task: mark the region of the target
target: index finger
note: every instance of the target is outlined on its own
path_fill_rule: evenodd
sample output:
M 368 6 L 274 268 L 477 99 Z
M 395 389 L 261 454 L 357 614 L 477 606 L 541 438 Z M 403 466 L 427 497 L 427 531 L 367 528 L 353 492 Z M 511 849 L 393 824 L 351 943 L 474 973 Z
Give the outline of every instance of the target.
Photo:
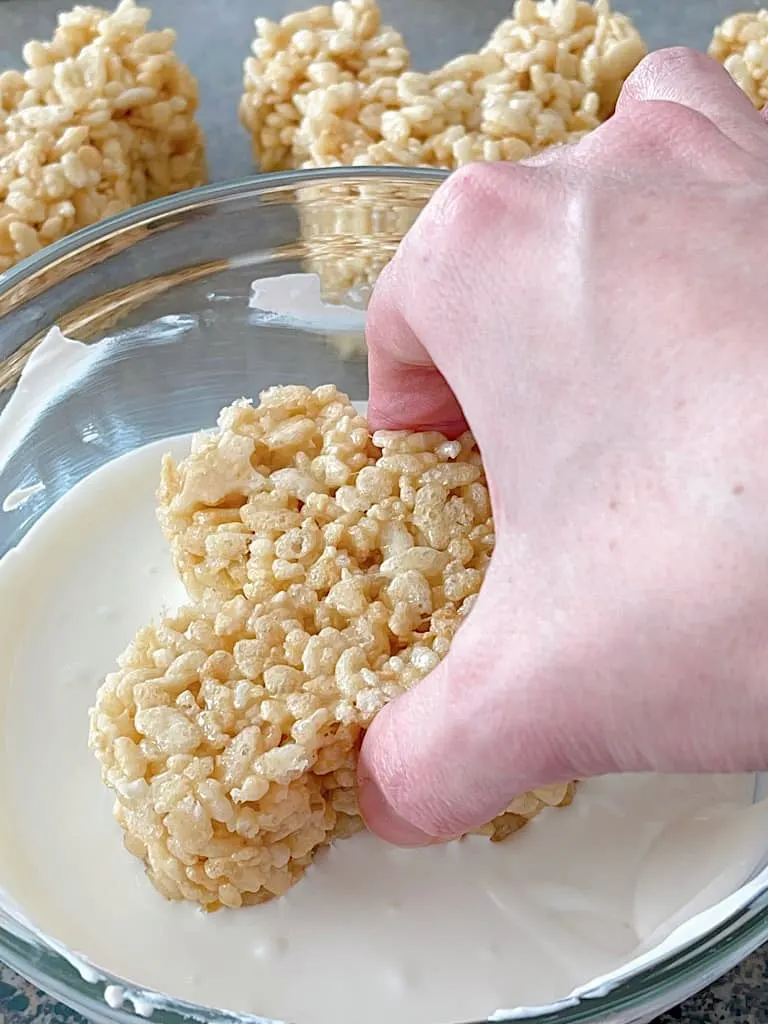
M 369 396 L 368 419 L 372 430 L 387 429 L 437 430 L 453 438 L 467 429 L 464 415 L 450 387 L 406 320 L 401 304 L 399 262 L 408 262 L 408 258 L 398 254 L 381 274 L 371 298 L 366 321 L 366 337 L 368 349 Z
M 369 305 L 366 329 L 370 381 L 369 420 L 373 428 L 438 430 L 454 438 L 468 426 L 458 391 L 468 394 L 484 360 L 484 333 L 478 322 L 478 306 L 494 302 L 486 293 L 489 267 L 498 263 L 498 226 L 503 217 L 511 182 L 523 173 L 517 164 L 477 163 L 459 168 L 440 186 L 401 243 L 396 255 L 380 276 Z

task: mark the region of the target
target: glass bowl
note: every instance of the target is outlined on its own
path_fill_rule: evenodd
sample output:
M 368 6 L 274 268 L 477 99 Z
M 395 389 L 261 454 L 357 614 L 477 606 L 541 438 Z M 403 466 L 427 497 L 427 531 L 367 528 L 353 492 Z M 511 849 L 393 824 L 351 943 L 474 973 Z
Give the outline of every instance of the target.
M 19 541 L 34 522 L 73 485 L 107 461 L 142 444 L 212 424 L 220 408 L 233 399 L 279 382 L 335 383 L 357 401 L 368 398 L 361 320 L 369 286 L 444 175 L 439 171 L 377 168 L 286 173 L 203 188 L 152 203 L 69 237 L 0 276 L 0 411 L 10 401 L 26 359 L 52 325 L 88 344 L 104 341 L 78 378 L 67 383 L 25 428 L 13 451 L 0 452 L 0 497 L 43 479 L 46 488 L 0 516 L 0 557 Z M 701 940 L 605 993 L 557 1010 L 543 1010 L 537 1019 L 548 1024 L 643 1024 L 721 976 L 768 938 L 768 895 L 761 896 Z M 50 994 L 96 1022 L 136 1020 L 131 1011 L 106 1005 L 104 987 L 124 982 L 89 971 L 0 912 L 0 959 Z M 274 321 L 248 304 L 252 280 L 310 270 L 318 272 L 327 298 L 344 299 L 361 310 L 311 322 Z M 190 1017 L 202 1022 L 241 1021 L 245 1018 L 178 1002 L 154 1011 L 153 1020 L 174 1024 Z

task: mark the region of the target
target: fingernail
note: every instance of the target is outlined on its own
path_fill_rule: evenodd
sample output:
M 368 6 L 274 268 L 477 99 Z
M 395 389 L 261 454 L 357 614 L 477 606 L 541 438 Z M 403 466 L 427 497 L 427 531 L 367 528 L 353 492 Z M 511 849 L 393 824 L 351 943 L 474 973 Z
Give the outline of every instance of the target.
M 359 793 L 360 812 L 367 827 L 382 839 L 396 846 L 416 848 L 439 844 L 442 840 L 429 835 L 405 820 L 392 808 L 374 779 L 361 779 Z

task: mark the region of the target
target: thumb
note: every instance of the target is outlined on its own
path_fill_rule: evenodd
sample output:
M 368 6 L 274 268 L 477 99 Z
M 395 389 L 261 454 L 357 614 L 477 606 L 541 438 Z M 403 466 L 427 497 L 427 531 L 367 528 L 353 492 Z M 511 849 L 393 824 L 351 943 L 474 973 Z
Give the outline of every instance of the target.
M 448 656 L 423 682 L 378 713 L 364 739 L 359 763 L 360 809 L 368 827 L 384 839 L 399 846 L 419 846 L 454 838 L 486 823 L 505 810 L 515 797 L 531 788 L 572 779 L 572 765 L 559 735 L 568 733 L 559 701 L 550 698 L 548 686 L 535 679 L 512 638 L 499 636 L 481 609 L 483 596 L 455 638 Z

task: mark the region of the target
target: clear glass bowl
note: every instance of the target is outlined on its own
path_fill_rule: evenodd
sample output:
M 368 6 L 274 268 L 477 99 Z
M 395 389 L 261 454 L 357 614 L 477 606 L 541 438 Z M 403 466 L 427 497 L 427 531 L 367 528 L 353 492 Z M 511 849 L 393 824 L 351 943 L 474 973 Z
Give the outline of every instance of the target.
M 271 175 L 200 189 L 147 205 L 61 241 L 0 277 L 0 410 L 9 402 L 26 359 L 52 324 L 85 343 L 110 339 L 78 380 L 44 408 L 7 461 L 0 460 L 0 496 L 41 479 L 46 489 L 0 517 L 0 556 L 17 543 L 38 517 L 78 481 L 105 462 L 141 444 L 213 423 L 219 409 L 233 399 L 278 382 L 336 383 L 356 400 L 368 397 L 360 328 L 342 320 L 330 330 L 264 323 L 247 305 L 252 280 L 310 269 L 319 271 L 329 298 L 353 284 L 355 300 L 362 308 L 368 288 L 444 175 L 439 171 L 375 168 Z M 768 896 L 763 896 L 702 940 L 607 993 L 538 1018 L 547 1023 L 643 1024 L 722 975 L 768 938 Z M 117 978 L 86 979 L 64 956 L 0 914 L 0 959 L 50 994 L 97 1022 L 136 1020 L 128 1010 L 108 1008 L 103 996 L 105 984 L 122 984 Z M 163 1024 L 176 1024 L 191 1015 L 200 1022 L 240 1021 L 244 1018 L 179 1003 L 152 1015 Z

